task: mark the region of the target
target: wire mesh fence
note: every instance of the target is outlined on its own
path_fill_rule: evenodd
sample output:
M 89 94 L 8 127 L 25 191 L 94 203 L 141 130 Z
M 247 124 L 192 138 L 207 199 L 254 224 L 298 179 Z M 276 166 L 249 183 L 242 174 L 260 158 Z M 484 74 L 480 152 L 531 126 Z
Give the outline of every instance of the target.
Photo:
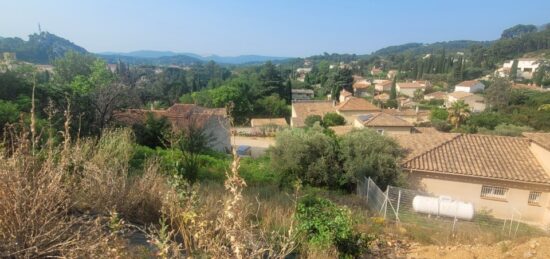
M 421 191 L 389 186 L 383 192 L 371 178 L 367 178 L 357 186 L 357 194 L 363 198 L 371 215 L 375 217 L 382 217 L 387 221 L 403 224 L 418 228 L 423 228 L 424 233 L 443 234 L 442 236 L 485 237 L 493 239 L 513 238 L 523 236 L 530 236 L 541 231 L 537 228 L 523 223 L 521 212 L 510 206 L 508 216 L 497 218 L 493 217 L 489 212 L 482 209 L 476 209 L 470 201 L 458 200 L 445 196 L 435 196 Z

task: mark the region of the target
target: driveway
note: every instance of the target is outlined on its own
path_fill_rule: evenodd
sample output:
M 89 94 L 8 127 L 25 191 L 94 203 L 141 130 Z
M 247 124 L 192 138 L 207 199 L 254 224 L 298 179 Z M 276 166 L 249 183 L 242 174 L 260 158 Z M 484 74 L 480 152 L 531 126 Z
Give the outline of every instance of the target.
M 235 146 L 246 145 L 251 146 L 251 150 L 252 156 L 253 157 L 255 158 L 260 156 L 263 155 L 268 147 L 275 144 L 275 138 L 271 137 L 257 137 L 239 136 L 235 136 L 231 138 L 231 144 Z

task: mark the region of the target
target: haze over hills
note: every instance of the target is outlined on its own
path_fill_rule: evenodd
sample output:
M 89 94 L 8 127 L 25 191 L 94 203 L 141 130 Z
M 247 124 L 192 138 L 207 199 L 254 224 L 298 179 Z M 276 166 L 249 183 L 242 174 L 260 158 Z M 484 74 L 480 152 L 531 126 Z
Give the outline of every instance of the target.
M 272 56 L 252 55 L 226 56 L 212 55 L 204 56 L 193 53 L 179 53 L 171 51 L 140 50 L 136 51 L 128 52 L 106 52 L 96 53 L 102 56 L 117 57 L 115 56 L 136 58 L 145 59 L 158 59 L 169 60 L 168 56 L 169 57 L 185 56 L 203 61 L 213 61 L 217 63 L 228 64 L 234 64 L 257 63 L 265 62 L 269 60 L 275 61 L 276 60 L 282 60 L 290 58 L 288 57 L 276 57 Z
M 16 37 L 10 38 L 0 37 L 0 52 L 15 52 L 18 60 L 41 64 L 50 64 L 56 59 L 63 56 L 68 51 L 94 54 L 104 59 L 109 63 L 114 63 L 121 61 L 133 65 L 189 65 L 212 61 L 220 64 L 235 65 L 262 63 L 269 61 L 285 62 L 293 57 L 283 57 L 256 55 L 225 56 L 213 55 L 204 56 L 193 53 L 150 50 L 142 50 L 127 52 L 112 52 L 92 53 L 68 40 L 48 32 L 30 34 L 28 41 Z M 353 58 L 367 58 L 371 56 L 385 56 L 405 54 L 415 56 L 444 50 L 449 53 L 456 52 L 469 52 L 472 46 L 479 46 L 484 47 L 501 44 L 507 45 L 506 33 L 517 34 L 519 38 L 521 34 L 534 31 L 540 31 L 549 24 L 538 26 L 520 24 L 508 29 L 503 34 L 502 38 L 491 41 L 458 40 L 430 43 L 409 43 L 385 47 L 369 54 L 358 55 L 354 54 L 332 54 L 339 60 L 344 56 L 349 56 Z M 309 57 L 314 59 L 319 58 L 327 58 L 327 54 Z

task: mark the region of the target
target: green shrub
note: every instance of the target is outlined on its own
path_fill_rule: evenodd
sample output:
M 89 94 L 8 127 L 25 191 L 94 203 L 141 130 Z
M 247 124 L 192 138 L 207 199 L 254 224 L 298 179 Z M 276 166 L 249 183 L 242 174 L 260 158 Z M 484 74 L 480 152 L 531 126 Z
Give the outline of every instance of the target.
M 446 109 L 440 108 L 433 108 L 431 111 L 430 119 L 432 122 L 435 121 L 446 121 L 448 117 L 448 112 Z
M 276 145 L 271 147 L 269 151 L 272 169 L 280 173 L 281 185 L 285 185 L 299 178 L 303 183 L 315 186 L 320 186 L 339 187 L 339 180 L 342 174 L 338 152 L 337 140 L 323 133 L 323 128 L 319 126 L 314 126 L 308 130 L 300 129 L 291 129 L 280 132 L 276 138 Z
M 432 126 L 436 128 L 438 131 L 447 132 L 448 132 L 453 128 L 452 125 L 447 122 L 448 121 L 441 120 L 435 119 L 437 120 L 432 120 Z
M 344 117 L 334 112 L 330 112 L 330 113 L 325 114 L 323 118 L 323 122 L 322 124 L 326 127 L 336 126 L 345 125 L 346 123 L 346 121 Z
M 335 247 L 341 258 L 355 258 L 363 254 L 367 249 L 367 238 L 357 233 L 353 228 L 353 223 L 350 210 L 348 209 L 339 207 L 327 199 L 320 198 L 313 196 L 307 196 L 302 198 L 297 207 L 296 216 L 298 224 L 298 230 L 303 232 L 308 243 L 314 247 L 324 249 Z
M 321 126 L 323 125 L 323 121 L 321 116 L 319 115 L 310 115 L 305 118 L 304 123 L 307 127 L 312 127 L 318 122 Z
M 264 186 L 270 184 L 275 184 L 279 182 L 279 176 L 273 169 L 270 164 L 270 160 L 268 156 L 263 156 L 255 159 L 253 158 L 242 158 L 239 170 L 240 175 L 244 178 L 248 186 Z
M 400 147 L 393 139 L 381 135 L 370 129 L 364 129 L 362 130 L 355 130 L 343 136 L 340 142 L 340 151 L 343 164 L 344 174 L 341 183 L 351 189 L 361 180 L 365 177 L 370 177 L 378 184 L 384 187 L 388 185 L 401 185 L 401 172 L 399 162 L 402 152 Z

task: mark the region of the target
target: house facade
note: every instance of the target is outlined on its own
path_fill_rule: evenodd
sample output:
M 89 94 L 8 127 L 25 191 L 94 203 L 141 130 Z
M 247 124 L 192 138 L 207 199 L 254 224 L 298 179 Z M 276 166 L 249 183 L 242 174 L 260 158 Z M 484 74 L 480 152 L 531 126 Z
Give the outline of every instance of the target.
M 396 86 L 397 93 L 411 97 L 415 96 L 414 95 L 414 92 L 420 89 L 422 91 L 424 91 L 426 87 L 427 86 L 422 86 L 421 84 L 414 82 L 408 83 L 410 82 L 400 82 L 402 83 L 397 83 Z
M 467 81 L 464 81 L 456 85 L 454 90 L 455 92 L 459 92 L 474 93 L 483 91 L 485 89 L 485 85 L 482 83 L 476 80 L 471 80 Z
M 538 68 L 539 66 L 539 60 L 534 58 L 519 58 L 521 59 L 517 59 L 518 64 L 517 65 L 517 69 L 516 74 L 518 78 L 527 79 L 532 79 L 534 74 Z M 511 73 L 511 69 L 513 65 L 514 61 L 515 60 L 511 60 L 504 63 L 502 69 L 503 67 L 503 71 L 508 71 L 508 73 Z
M 389 91 L 391 90 L 392 82 L 391 80 L 377 80 L 377 82 L 375 82 L 375 90 L 379 92 L 384 92 Z
M 425 138 L 420 151 L 406 157 L 403 163 L 403 168 L 407 173 L 409 183 L 416 189 L 438 196 L 449 196 L 456 200 L 473 203 L 476 213 L 487 213 L 497 218 L 504 219 L 509 219 L 512 212 L 518 215 L 520 221 L 541 226 L 547 226 L 550 222 L 550 165 L 545 161 L 550 155 L 550 148 L 541 144 L 528 137 L 511 137 L 469 134 L 431 134 Z M 400 144 L 406 148 L 416 148 L 402 137 L 397 139 Z M 550 143 L 550 133 L 538 133 L 543 135 L 538 137 Z
M 353 124 L 354 127 L 360 129 L 365 128 L 369 128 L 375 130 L 379 133 L 383 135 L 388 134 L 410 134 L 413 130 L 413 126 L 410 122 L 384 112 L 375 112 L 373 113 L 369 113 L 357 116 Z

